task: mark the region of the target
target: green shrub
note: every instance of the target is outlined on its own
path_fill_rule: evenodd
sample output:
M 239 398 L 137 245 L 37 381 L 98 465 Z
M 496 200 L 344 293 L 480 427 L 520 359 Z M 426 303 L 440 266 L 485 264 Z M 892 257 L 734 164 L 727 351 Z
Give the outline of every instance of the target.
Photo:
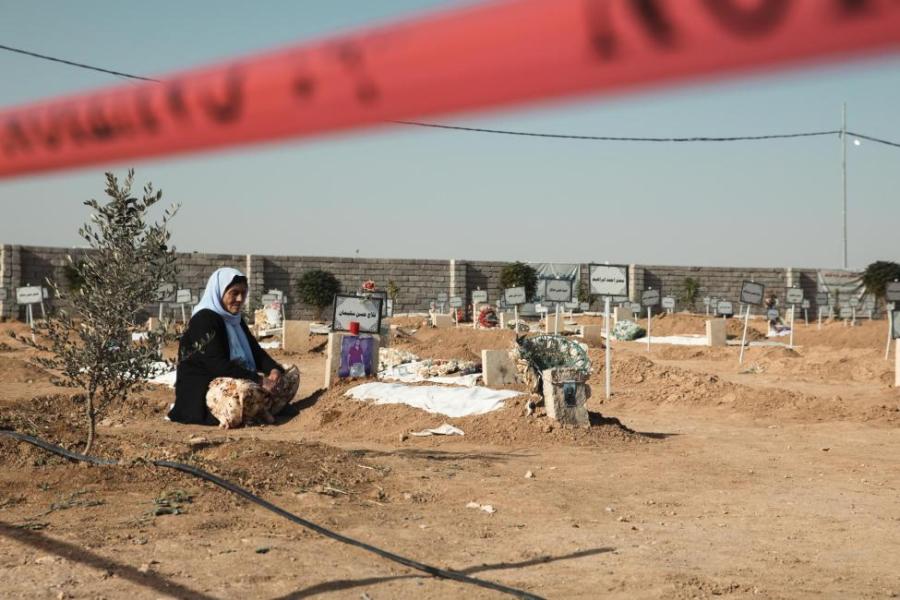
M 325 307 L 331 306 L 335 295 L 340 292 L 340 283 L 332 273 L 319 269 L 306 272 L 302 275 L 297 285 L 298 294 L 301 301 L 317 308 L 320 316 Z
M 692 277 L 686 277 L 682 282 L 680 299 L 683 304 L 691 308 L 695 304 L 700 288 L 700 282 Z
M 500 274 L 500 278 L 501 284 L 504 289 L 518 287 L 524 287 L 526 292 L 526 297 L 529 299 L 533 298 L 536 292 L 537 284 L 537 273 L 534 268 L 524 263 L 516 261 L 503 267 Z
M 888 261 L 877 261 L 867 266 L 862 276 L 862 281 L 867 293 L 871 294 L 877 298 L 884 298 L 887 283 L 900 278 L 900 264 Z

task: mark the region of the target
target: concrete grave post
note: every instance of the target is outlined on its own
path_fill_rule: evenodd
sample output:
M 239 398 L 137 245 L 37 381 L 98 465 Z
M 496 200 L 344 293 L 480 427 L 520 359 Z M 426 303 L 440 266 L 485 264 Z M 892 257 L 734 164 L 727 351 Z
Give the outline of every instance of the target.
M 575 368 L 550 368 L 542 372 L 544 402 L 547 415 L 551 418 L 561 423 L 586 427 L 590 426 L 589 416 L 586 406 L 586 401 L 590 396 L 590 387 L 587 383 L 587 373 Z

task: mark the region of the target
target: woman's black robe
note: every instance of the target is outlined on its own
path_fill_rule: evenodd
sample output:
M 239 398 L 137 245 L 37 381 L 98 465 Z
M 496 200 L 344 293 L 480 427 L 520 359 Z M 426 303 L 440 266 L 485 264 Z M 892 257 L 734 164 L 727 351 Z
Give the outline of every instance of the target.
M 225 321 L 212 310 L 205 309 L 196 313 L 191 319 L 179 345 L 179 361 L 175 386 L 176 398 L 174 405 L 168 415 L 170 420 L 184 423 L 217 424 L 216 420 L 208 411 L 206 404 L 206 394 L 212 380 L 218 377 L 229 377 L 259 382 L 259 374 L 244 368 L 236 362 L 231 360 Z M 274 368 L 283 372 L 283 368 L 264 351 L 249 330 L 242 319 L 241 326 L 246 336 L 258 370 L 267 374 Z

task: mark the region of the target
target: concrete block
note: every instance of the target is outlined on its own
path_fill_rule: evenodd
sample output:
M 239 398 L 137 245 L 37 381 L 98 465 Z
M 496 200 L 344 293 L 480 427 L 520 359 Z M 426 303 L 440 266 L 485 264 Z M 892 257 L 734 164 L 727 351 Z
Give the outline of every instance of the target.
M 561 423 L 586 427 L 590 426 L 589 416 L 586 406 L 586 401 L 590 396 L 590 387 L 587 383 L 587 373 L 573 368 L 553 368 L 542 371 L 544 404 L 548 416 Z
M 308 351 L 310 344 L 310 325 L 311 321 L 299 320 L 284 320 L 284 351 L 299 352 Z
M 328 334 L 328 340 L 326 352 L 326 360 L 324 388 L 329 388 L 339 381 L 338 372 L 340 365 L 340 355 L 343 338 L 348 337 L 353 337 L 349 333 L 343 332 L 333 332 Z M 375 336 L 373 350 L 370 367 L 370 372 L 375 376 L 380 369 L 379 353 L 380 341 L 378 336 Z M 367 334 L 364 334 L 360 337 L 372 337 Z
M 482 376 L 485 386 L 490 387 L 501 387 L 518 383 L 518 379 L 516 365 L 510 357 L 508 351 L 502 350 L 482 350 Z
M 438 328 L 449 328 L 454 327 L 454 323 L 452 314 L 447 314 L 431 313 L 431 323 L 433 327 Z
M 716 347 L 725 347 L 727 343 L 726 321 L 723 319 L 711 319 L 706 321 L 706 332 L 707 346 Z
M 596 347 L 600 347 L 604 345 L 604 341 L 603 336 L 604 326 L 600 325 L 582 325 L 581 329 L 583 341 L 590 346 Z
M 894 342 L 895 344 L 895 387 L 900 387 L 900 339 L 898 339 Z

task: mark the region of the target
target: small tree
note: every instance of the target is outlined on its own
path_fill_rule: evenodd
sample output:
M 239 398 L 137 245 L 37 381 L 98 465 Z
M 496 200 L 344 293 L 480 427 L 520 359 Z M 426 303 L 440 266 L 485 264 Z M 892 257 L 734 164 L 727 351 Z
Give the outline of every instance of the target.
M 533 298 L 536 292 L 537 284 L 537 274 L 535 269 L 529 265 L 518 261 L 513 263 L 505 265 L 502 269 L 500 275 L 501 284 L 504 289 L 516 287 L 524 287 L 526 292 L 526 297 L 529 299 Z
M 886 261 L 877 261 L 867 266 L 862 276 L 862 283 L 867 293 L 871 294 L 876 298 L 883 300 L 885 296 L 887 283 L 900 278 L 900 265 L 894 262 Z
M 683 304 L 693 308 L 699 293 L 700 285 L 699 281 L 691 277 L 686 277 L 682 282 L 680 299 Z
M 320 318 L 324 309 L 332 304 L 335 295 L 340 292 L 340 283 L 332 273 L 319 269 L 306 272 L 302 275 L 297 285 L 298 295 L 303 302 L 316 307 L 318 311 L 318 315 Z
M 136 342 L 132 338 L 135 314 L 155 300 L 160 285 L 175 278 L 175 249 L 169 247 L 170 234 L 166 227 L 178 208 L 174 206 L 166 210 L 161 221 L 154 224 L 146 223 L 147 213 L 162 197 L 162 191 L 154 191 L 151 183 L 146 184 L 141 200 L 131 196 L 134 172 L 130 170 L 122 185 L 111 172 L 106 174 L 108 203 L 102 204 L 93 199 L 83 203 L 92 209 L 91 221 L 80 228 L 79 233 L 92 249 L 77 263 L 70 256 L 67 270 L 80 285 L 71 294 L 72 315 L 63 309 L 39 326 L 49 345 L 42 347 L 53 355 L 40 361 L 42 365 L 59 371 L 62 375 L 54 383 L 86 390 L 86 417 L 88 429 L 84 452 L 89 454 L 94 441 L 96 416 L 114 400 L 125 400 L 130 392 L 140 387 L 154 371 L 154 362 L 161 360 L 160 347 L 171 338 L 163 328 L 149 333 L 146 339 Z M 56 282 L 48 281 L 50 285 L 58 295 Z

